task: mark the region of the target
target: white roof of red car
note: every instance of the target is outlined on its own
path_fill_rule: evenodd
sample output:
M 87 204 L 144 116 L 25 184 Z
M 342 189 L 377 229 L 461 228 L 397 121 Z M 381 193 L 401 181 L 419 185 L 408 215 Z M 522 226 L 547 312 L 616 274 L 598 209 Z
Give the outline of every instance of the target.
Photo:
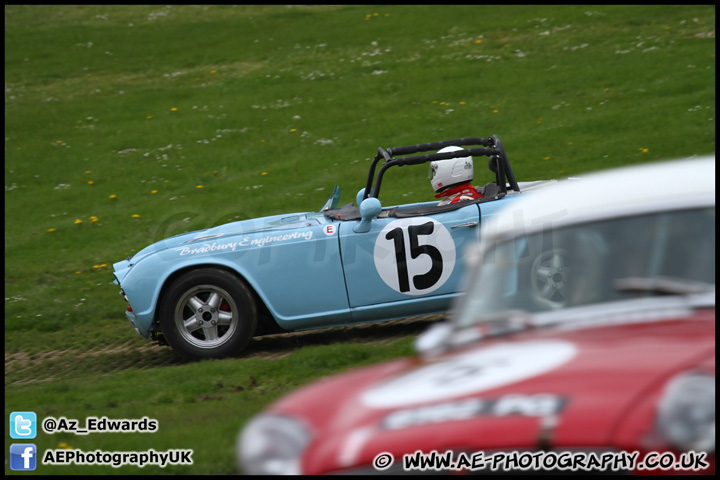
M 588 174 L 579 178 L 564 180 L 550 186 L 529 191 L 503 209 L 496 215 L 484 221 L 483 231 L 485 236 L 499 235 L 503 237 L 569 224 L 600 219 L 697 206 L 715 205 L 715 155 L 690 159 L 670 161 L 619 168 Z

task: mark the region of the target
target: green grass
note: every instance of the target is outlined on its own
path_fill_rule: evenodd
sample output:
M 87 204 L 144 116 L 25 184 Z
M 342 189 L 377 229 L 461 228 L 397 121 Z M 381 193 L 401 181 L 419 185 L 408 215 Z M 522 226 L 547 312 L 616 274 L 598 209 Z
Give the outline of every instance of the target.
M 559 178 L 618 166 L 715 152 L 715 6 L 294 6 L 5 6 L 5 411 L 36 410 L 41 415 L 132 417 L 146 415 L 160 419 L 160 432 L 150 435 L 39 436 L 40 450 L 64 443 L 88 449 L 195 448 L 195 466 L 161 471 L 200 474 L 233 472 L 232 442 L 241 424 L 270 401 L 312 380 L 350 367 L 410 353 L 413 329 L 407 338 L 367 344 L 352 335 L 317 344 L 297 339 L 285 356 L 184 364 L 167 348 L 148 347 L 124 320 L 124 304 L 111 279 L 111 265 L 160 238 L 237 219 L 318 209 L 337 183 L 347 204 L 364 184 L 369 162 L 379 148 L 495 133 L 502 139 L 518 180 Z M 432 198 L 426 168 L 407 168 L 386 174 L 382 200 L 385 205 Z M 158 473 L 156 468 L 39 467 L 37 473 Z M 478 184 L 489 180 L 489 174 L 476 167 Z M 247 388 L 250 375 L 257 379 L 257 388 Z
M 380 361 L 411 352 L 409 339 L 396 341 L 391 352 L 361 344 L 345 344 L 303 347 L 290 356 L 269 361 L 261 358 L 227 361 L 207 361 L 143 369 L 128 364 L 105 374 L 82 375 L 82 370 L 49 381 L 6 388 L 6 405 L 12 410 L 34 410 L 40 420 L 47 417 L 77 419 L 83 427 L 88 416 L 107 417 L 112 419 L 149 417 L 158 421 L 159 427 L 155 433 L 102 434 L 76 435 L 70 433 L 40 434 L 35 441 L 40 452 L 58 448 L 62 444 L 85 451 L 144 451 L 152 448 L 159 452 L 174 449 L 193 449 L 194 466 L 158 467 L 149 465 L 141 470 L 132 466 L 119 468 L 96 466 L 39 466 L 36 473 L 63 474 L 73 471 L 84 474 L 181 473 L 227 474 L 234 473 L 234 443 L 240 427 L 252 415 L 259 412 L 270 402 L 305 382 L 361 365 Z

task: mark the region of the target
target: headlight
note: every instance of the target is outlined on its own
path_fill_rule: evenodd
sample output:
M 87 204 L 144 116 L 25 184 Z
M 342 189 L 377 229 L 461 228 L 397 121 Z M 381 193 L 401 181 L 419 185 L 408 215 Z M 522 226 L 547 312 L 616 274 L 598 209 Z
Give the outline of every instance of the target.
M 283 474 L 300 474 L 300 457 L 310 440 L 310 435 L 304 426 L 298 421 L 288 417 L 261 415 L 251 420 L 239 435 L 237 443 L 237 461 L 240 469 L 246 474 L 258 475 Z
M 701 373 L 686 373 L 675 378 L 669 382 L 659 404 L 657 423 L 658 432 L 670 445 L 686 451 L 697 451 L 714 452 L 715 446 L 715 377 L 710 375 Z

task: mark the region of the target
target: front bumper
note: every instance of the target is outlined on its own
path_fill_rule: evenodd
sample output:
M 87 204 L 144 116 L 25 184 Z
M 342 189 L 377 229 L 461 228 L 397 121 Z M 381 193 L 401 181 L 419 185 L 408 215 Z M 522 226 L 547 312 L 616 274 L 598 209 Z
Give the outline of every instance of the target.
M 128 307 L 125 313 L 128 320 L 139 335 L 148 340 L 151 338 L 151 333 L 149 329 L 140 322 L 136 314 L 132 310 L 132 308 L 128 298 L 123 290 L 119 292 L 128 303 Z M 113 273 L 115 278 L 114 283 L 122 287 L 121 283 L 131 269 L 132 265 L 128 259 L 116 263 L 113 265 L 114 271 Z
M 151 332 L 147 329 L 142 327 L 140 322 L 138 320 L 136 315 L 131 311 L 127 310 L 125 313 L 127 318 L 130 322 L 136 332 L 141 336 L 146 339 L 151 340 Z

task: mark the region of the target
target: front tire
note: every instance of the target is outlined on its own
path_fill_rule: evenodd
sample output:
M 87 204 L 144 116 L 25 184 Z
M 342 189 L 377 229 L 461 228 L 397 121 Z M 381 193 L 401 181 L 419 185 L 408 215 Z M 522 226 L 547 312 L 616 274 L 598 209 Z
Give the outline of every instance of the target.
M 159 321 L 164 336 L 170 346 L 184 357 L 192 359 L 221 358 L 239 353 L 247 346 L 255 331 L 257 324 L 257 314 L 255 302 L 247 286 L 231 273 L 223 270 L 210 268 L 191 271 L 176 279 L 169 287 L 161 299 L 159 306 Z

